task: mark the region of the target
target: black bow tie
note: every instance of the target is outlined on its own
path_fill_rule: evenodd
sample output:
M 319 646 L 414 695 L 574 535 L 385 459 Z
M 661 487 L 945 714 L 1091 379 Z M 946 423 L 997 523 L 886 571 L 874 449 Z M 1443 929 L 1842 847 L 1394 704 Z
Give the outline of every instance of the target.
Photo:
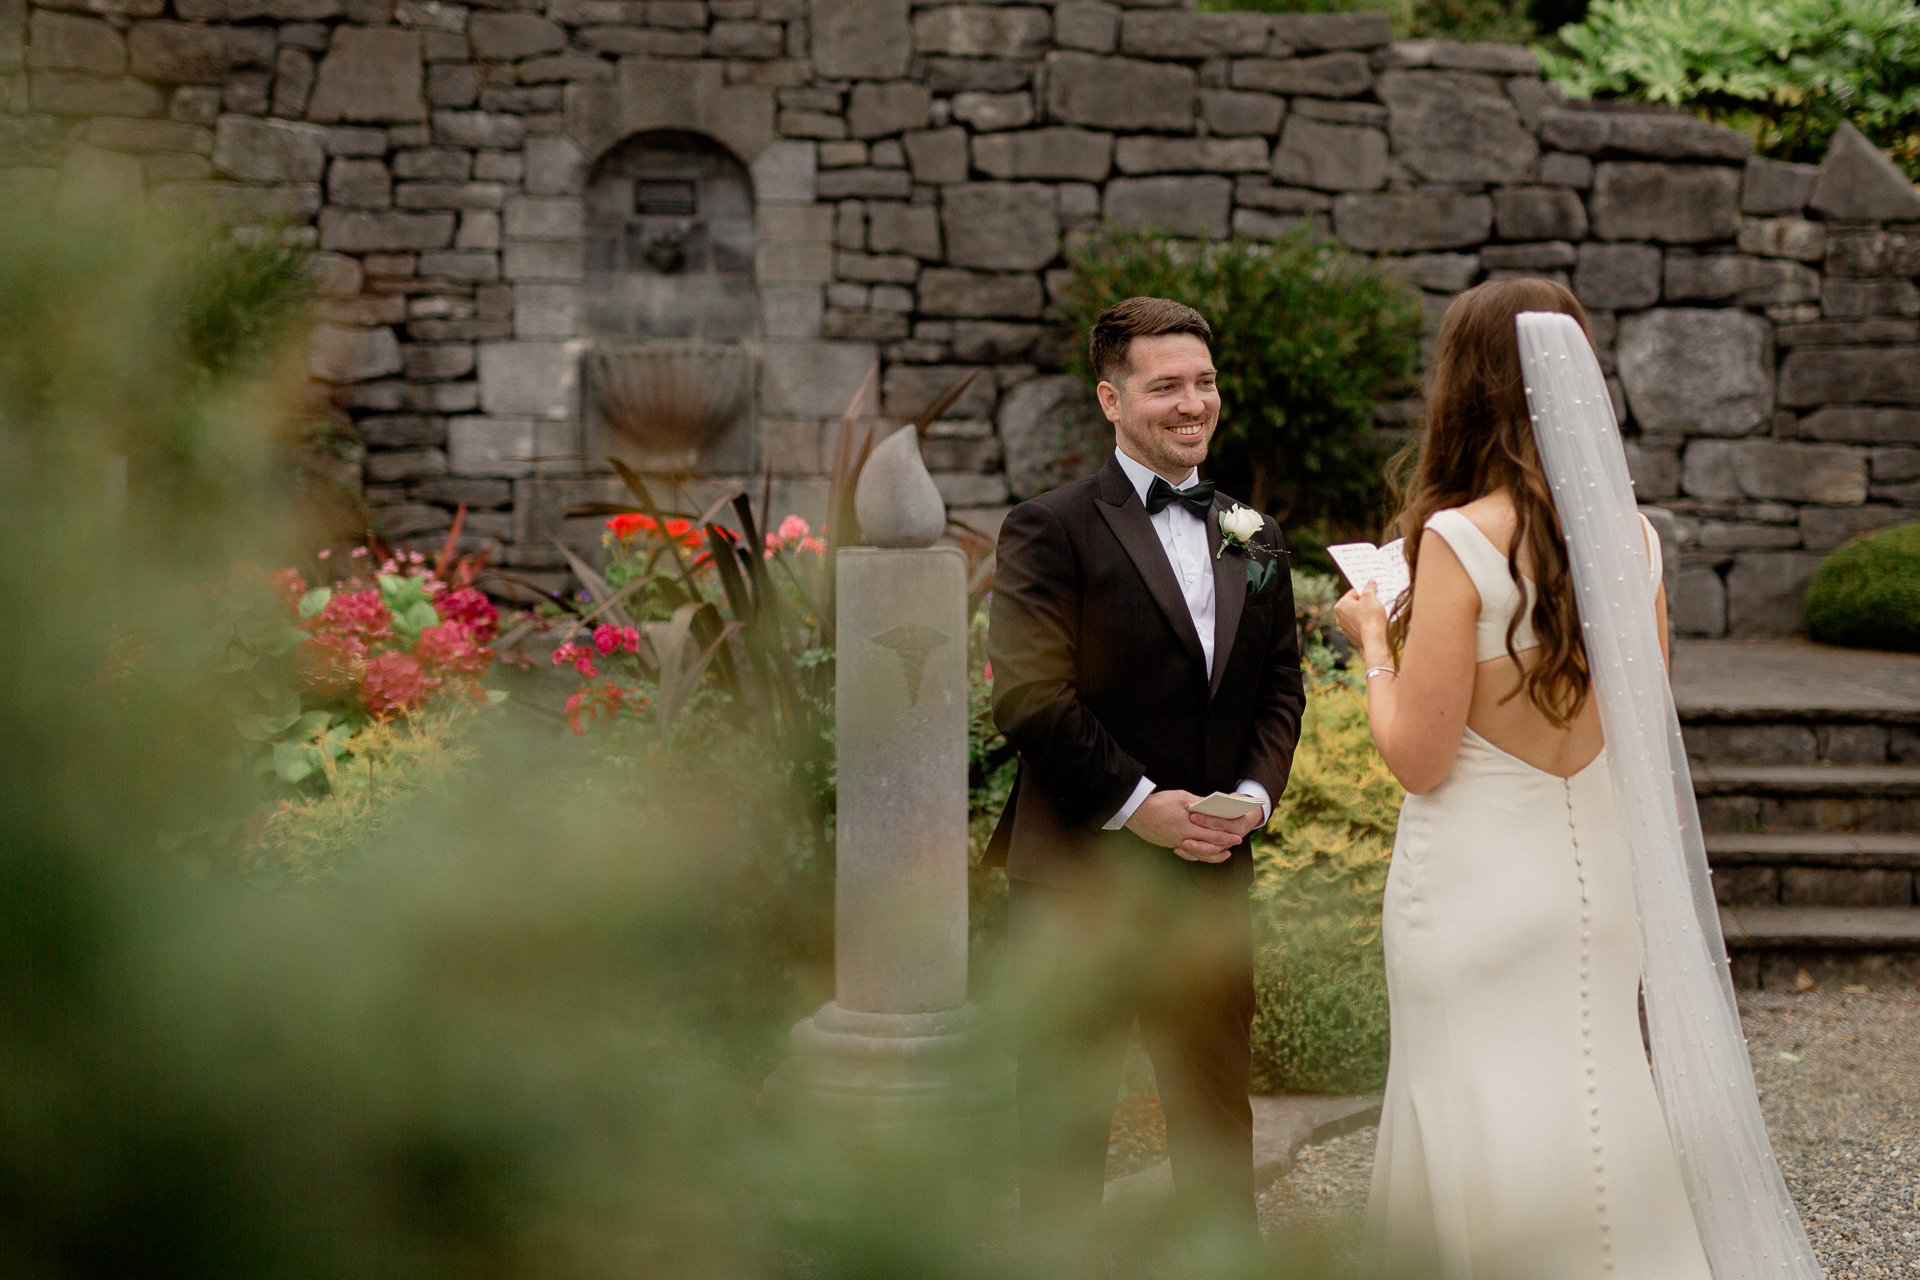
M 1172 503 L 1179 503 L 1196 517 L 1204 520 L 1212 508 L 1216 485 L 1214 481 L 1200 481 L 1184 489 L 1176 489 L 1163 478 L 1155 477 L 1145 499 L 1145 505 L 1150 515 L 1156 515 Z

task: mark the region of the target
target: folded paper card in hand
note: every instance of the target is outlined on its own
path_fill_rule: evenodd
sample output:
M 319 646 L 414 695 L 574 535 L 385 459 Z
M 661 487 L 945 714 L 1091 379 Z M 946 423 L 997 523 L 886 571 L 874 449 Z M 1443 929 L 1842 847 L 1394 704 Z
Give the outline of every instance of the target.
M 1326 550 L 1356 591 L 1364 591 L 1367 581 L 1375 582 L 1379 600 L 1391 611 L 1396 601 L 1411 586 L 1402 540 L 1397 539 L 1382 546 L 1361 542 L 1329 546 Z
M 1216 792 L 1188 804 L 1187 809 L 1191 813 L 1231 820 L 1235 820 L 1264 809 L 1262 803 L 1242 795 Z

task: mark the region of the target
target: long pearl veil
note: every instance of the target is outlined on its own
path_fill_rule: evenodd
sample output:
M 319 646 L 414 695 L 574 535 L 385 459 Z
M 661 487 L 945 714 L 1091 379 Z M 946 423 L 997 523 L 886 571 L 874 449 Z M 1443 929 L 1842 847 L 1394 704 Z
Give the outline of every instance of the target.
M 1823 1274 L 1773 1158 L 1746 1052 L 1683 743 L 1659 645 L 1652 599 L 1646 590 L 1649 561 L 1609 393 L 1580 323 L 1564 313 L 1530 312 L 1517 316 L 1519 350 L 1537 446 L 1568 546 L 1573 585 L 1608 755 L 1614 796 L 1629 854 L 1655 1082 L 1714 1280 L 1818 1277 Z

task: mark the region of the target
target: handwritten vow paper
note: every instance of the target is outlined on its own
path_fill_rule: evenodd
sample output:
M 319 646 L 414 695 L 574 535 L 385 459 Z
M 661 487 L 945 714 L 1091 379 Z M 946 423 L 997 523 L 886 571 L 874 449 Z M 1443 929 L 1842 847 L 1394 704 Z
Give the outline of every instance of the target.
M 1357 592 L 1362 591 L 1370 580 L 1376 584 L 1378 598 L 1390 610 L 1398 599 L 1410 586 L 1410 577 L 1404 554 L 1403 540 L 1397 539 L 1382 546 L 1361 542 L 1328 546 L 1327 552 Z

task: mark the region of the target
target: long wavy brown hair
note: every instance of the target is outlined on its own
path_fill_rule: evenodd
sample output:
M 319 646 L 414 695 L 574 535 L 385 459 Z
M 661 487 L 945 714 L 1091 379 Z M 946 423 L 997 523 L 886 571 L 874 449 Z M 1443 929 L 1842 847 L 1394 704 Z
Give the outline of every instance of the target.
M 1416 444 L 1410 467 L 1402 459 L 1401 508 L 1393 523 L 1394 534 L 1403 538 L 1410 571 L 1417 571 L 1419 538 L 1429 516 L 1505 488 L 1511 496 L 1518 520 L 1507 558 L 1510 577 L 1526 599 L 1521 564 L 1526 563 L 1536 592 L 1530 618 L 1540 651 L 1517 689 L 1556 727 L 1566 727 L 1588 699 L 1590 679 L 1563 536 L 1536 449 L 1522 375 L 1515 321 L 1519 312 L 1548 311 L 1571 315 L 1587 330 L 1587 316 L 1573 292 L 1558 283 L 1539 278 L 1514 278 L 1484 283 L 1461 294 L 1448 309 L 1442 323 L 1423 436 Z M 1390 619 L 1389 637 L 1396 655 L 1405 641 L 1415 603 L 1410 591 Z M 1507 652 L 1518 662 L 1513 640 L 1522 616 L 1517 610 L 1506 629 Z

